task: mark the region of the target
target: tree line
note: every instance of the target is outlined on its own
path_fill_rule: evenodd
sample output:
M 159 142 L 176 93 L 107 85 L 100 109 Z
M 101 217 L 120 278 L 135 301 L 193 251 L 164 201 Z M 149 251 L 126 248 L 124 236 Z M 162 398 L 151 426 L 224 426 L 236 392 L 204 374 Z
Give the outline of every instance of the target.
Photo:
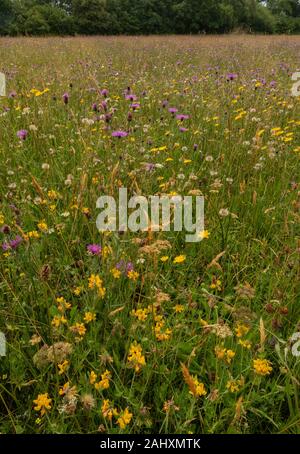
M 150 34 L 190 34 L 213 33 L 227 33 L 237 30 L 255 33 L 286 33 L 291 34 L 300 32 L 300 0 L 268 0 L 264 1 L 252 0 L 0 0 L 0 35 L 56 35 L 93 34 L 112 35 L 125 34 L 129 35 Z

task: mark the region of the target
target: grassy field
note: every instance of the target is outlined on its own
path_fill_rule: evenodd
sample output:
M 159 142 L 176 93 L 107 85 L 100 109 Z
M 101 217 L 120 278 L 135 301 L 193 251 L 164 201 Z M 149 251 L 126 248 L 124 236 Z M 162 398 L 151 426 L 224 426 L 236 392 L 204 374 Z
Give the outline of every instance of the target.
M 6 338 L 6 356 L 0 357 L 0 433 L 300 433 L 299 390 L 299 358 L 293 354 L 291 336 L 300 331 L 299 305 L 300 197 L 300 97 L 292 96 L 292 75 L 300 66 L 300 37 L 141 37 L 0 39 L 0 69 L 7 78 L 7 96 L 0 99 L 0 296 L 0 329 Z M 96 226 L 96 201 L 101 194 L 117 196 L 119 187 L 127 187 L 130 195 L 203 195 L 205 199 L 205 230 L 200 243 L 185 243 L 185 232 L 100 233 Z M 123 137 L 113 137 L 114 130 L 126 132 Z

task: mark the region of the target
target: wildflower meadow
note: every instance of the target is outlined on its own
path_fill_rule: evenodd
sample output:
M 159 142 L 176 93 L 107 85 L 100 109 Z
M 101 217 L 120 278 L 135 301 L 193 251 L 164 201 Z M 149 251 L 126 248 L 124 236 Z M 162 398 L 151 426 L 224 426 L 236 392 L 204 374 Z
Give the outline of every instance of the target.
M 271 434 L 300 434 L 300 266 L 300 95 L 300 36 L 215 36 L 0 38 L 0 71 L 5 77 L 5 92 L 0 98 L 0 432 L 6 434 Z M 97 229 L 96 221 L 100 211 L 96 201 L 103 195 L 118 199 L 119 188 L 127 188 L 128 196 L 200 196 L 204 198 L 204 227 L 197 242 L 186 242 L 186 231 L 147 228 L 135 233 L 118 224 L 115 231 Z

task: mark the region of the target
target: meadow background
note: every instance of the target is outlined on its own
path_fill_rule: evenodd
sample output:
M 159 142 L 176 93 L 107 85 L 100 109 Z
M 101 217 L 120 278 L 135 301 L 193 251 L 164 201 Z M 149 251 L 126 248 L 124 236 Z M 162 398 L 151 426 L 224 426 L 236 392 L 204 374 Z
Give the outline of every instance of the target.
M 0 358 L 0 433 L 299 433 L 299 358 L 292 355 L 290 337 L 299 330 L 299 207 L 300 97 L 292 96 L 292 75 L 300 66 L 300 37 L 213 36 L 148 37 L 0 38 L 0 68 L 7 78 L 7 96 L 0 99 L 0 245 L 0 329 L 7 338 L 7 355 Z M 205 229 L 201 243 L 185 243 L 185 232 L 100 233 L 96 227 L 96 199 L 101 195 L 117 195 L 119 186 L 127 187 L 130 195 L 205 195 Z

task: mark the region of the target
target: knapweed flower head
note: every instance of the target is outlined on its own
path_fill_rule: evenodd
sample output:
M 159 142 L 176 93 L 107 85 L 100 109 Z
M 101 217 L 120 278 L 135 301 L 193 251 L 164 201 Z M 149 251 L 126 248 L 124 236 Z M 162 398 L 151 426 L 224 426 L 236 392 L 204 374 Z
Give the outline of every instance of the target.
M 121 138 L 128 136 L 128 132 L 119 130 L 117 131 L 113 131 L 112 133 L 112 137 L 116 137 Z
M 87 246 L 87 250 L 90 254 L 95 255 L 101 255 L 102 248 L 101 247 L 99 244 L 90 244 L 88 245 Z
M 227 75 L 227 79 L 228 81 L 232 81 L 238 78 L 238 75 L 235 73 L 228 73 Z
M 270 375 L 273 369 L 270 361 L 266 359 L 257 359 L 253 360 L 253 367 L 256 374 L 259 375 L 263 376 Z
M 64 104 L 68 104 L 69 100 L 69 96 L 70 97 L 68 93 L 66 92 L 65 92 L 62 97 Z
M 49 398 L 48 393 L 43 393 L 45 394 L 39 394 L 35 400 L 33 400 L 33 402 L 35 405 L 34 409 L 35 411 L 39 411 L 41 416 L 43 416 L 47 411 L 51 409 L 51 404 L 52 400 L 53 399 Z
M 177 116 L 176 114 L 176 119 L 180 121 L 181 121 L 189 119 L 189 115 L 183 114 L 178 114 Z
M 21 140 L 25 140 L 28 135 L 28 131 L 24 129 L 20 130 L 17 133 L 17 137 Z

